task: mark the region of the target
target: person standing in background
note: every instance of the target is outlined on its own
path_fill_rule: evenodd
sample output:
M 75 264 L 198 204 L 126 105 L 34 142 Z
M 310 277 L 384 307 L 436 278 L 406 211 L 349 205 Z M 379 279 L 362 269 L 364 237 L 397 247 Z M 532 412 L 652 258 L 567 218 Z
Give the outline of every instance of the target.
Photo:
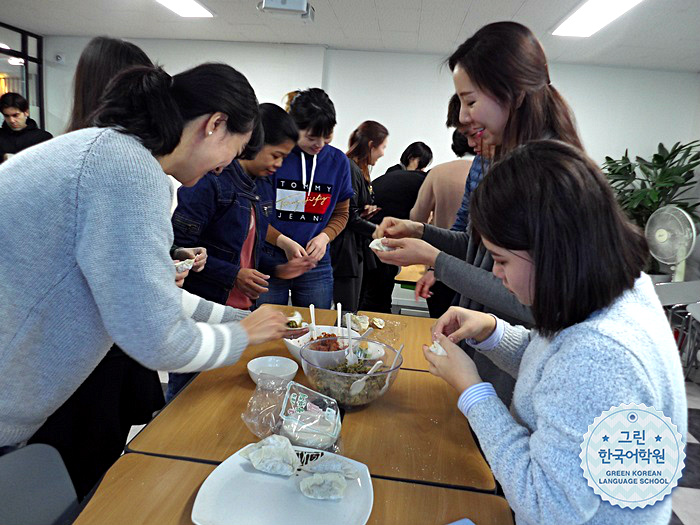
M 420 188 L 418 196 L 410 214 L 410 219 L 421 222 L 427 222 L 432 213 L 432 224 L 441 228 L 449 228 L 454 224 L 462 199 L 462 194 L 472 162 L 471 160 L 461 160 L 464 156 L 474 151 L 469 147 L 467 137 L 456 129 L 452 137 L 451 149 L 459 159 L 434 166 L 429 172 Z
M 399 164 L 394 165 L 387 169 L 386 173 L 388 173 L 399 170 L 408 171 L 419 171 L 423 172 L 432 160 L 432 150 L 423 142 L 418 141 L 410 144 L 401 155 Z
M 270 223 L 274 228 L 273 234 L 266 239 L 262 255 L 265 266 L 276 266 L 286 263 L 290 257 L 309 256 L 315 261 L 316 267 L 293 279 L 270 277 L 267 291 L 259 296 L 257 304 L 288 304 L 291 291 L 292 304 L 303 307 L 312 304 L 319 308 L 330 309 L 333 298 L 333 273 L 328 245 L 347 226 L 349 203 L 353 193 L 348 159 L 343 152 L 330 145 L 336 123 L 335 107 L 326 93 L 321 88 L 311 88 L 306 90 L 289 93 L 287 98 L 288 111 L 299 129 L 299 142 L 270 180 L 271 184 L 259 185 L 261 200 L 275 202 L 275 212 Z M 276 246 L 275 230 L 304 247 L 290 252 Z
M 350 202 L 348 225 L 331 244 L 331 257 L 334 279 L 334 304 L 340 302 L 345 310 L 355 312 L 359 309 L 364 267 L 374 270 L 376 258 L 368 246 L 377 225 L 368 220 L 377 212 L 377 208 L 373 203 L 373 195 L 370 170 L 380 158 L 384 156 L 388 138 L 388 129 L 377 121 L 365 121 L 352 132 L 349 141 L 349 148 L 346 154 L 349 158 L 354 195 Z
M 0 97 L 0 111 L 3 115 L 4 121 L 0 130 L 0 164 L 11 156 L 23 150 L 52 138 L 50 133 L 39 128 L 34 120 L 30 118 L 28 101 L 18 93 L 8 92 Z
M 432 161 L 432 151 L 424 142 L 414 142 L 405 149 L 401 156 L 401 163 L 389 168 L 386 173 L 373 181 L 372 185 L 377 212 L 371 222 L 380 223 L 384 217 L 402 217 L 408 219 L 421 187 L 426 177 L 424 170 Z M 367 255 L 364 271 L 360 302 L 360 309 L 374 312 L 391 313 L 392 295 L 394 287 L 394 279 L 399 271 L 399 267 L 383 263 L 372 253 Z

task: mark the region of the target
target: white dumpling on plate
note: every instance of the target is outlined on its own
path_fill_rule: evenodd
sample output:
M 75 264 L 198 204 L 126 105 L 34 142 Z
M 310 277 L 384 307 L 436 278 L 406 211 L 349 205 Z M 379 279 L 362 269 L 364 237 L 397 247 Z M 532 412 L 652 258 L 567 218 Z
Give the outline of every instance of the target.
M 300 485 L 301 492 L 307 497 L 313 499 L 342 499 L 347 485 L 344 475 L 336 472 L 329 472 L 327 473 L 316 473 L 301 480 Z
M 337 456 L 322 456 L 322 457 L 303 466 L 301 470 L 312 473 L 339 473 L 349 479 L 353 479 L 359 477 L 359 471 L 347 461 Z
M 297 469 L 300 465 L 300 461 L 295 452 L 288 438 L 277 435 L 271 435 L 259 442 L 241 451 L 240 455 L 250 460 L 254 468 L 263 472 L 284 476 L 291 476 Z

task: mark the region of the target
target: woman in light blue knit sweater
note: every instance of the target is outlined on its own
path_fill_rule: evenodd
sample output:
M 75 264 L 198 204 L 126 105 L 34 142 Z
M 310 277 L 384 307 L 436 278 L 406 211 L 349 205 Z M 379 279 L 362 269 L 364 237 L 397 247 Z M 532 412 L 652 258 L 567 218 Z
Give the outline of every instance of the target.
M 225 64 L 205 64 L 171 77 L 163 69 L 144 66 L 126 70 L 111 81 L 93 118 L 94 127 L 70 133 L 21 152 L 0 167 L 3 188 L 0 195 L 0 245 L 13 256 L 0 261 L 0 450 L 23 444 L 76 389 L 116 342 L 126 353 L 148 368 L 182 372 L 205 370 L 236 363 L 247 345 L 276 339 L 286 332 L 285 317 L 266 308 L 252 314 L 206 301 L 175 287 L 175 268 L 169 254 L 174 239 L 169 215 L 173 191 L 166 172 L 186 186 L 192 186 L 209 171 L 220 171 L 245 149 L 259 123 L 258 103 L 253 90 L 243 75 Z
M 474 226 L 494 258 L 494 272 L 521 303 L 532 306 L 535 330 L 510 325 L 489 314 L 453 307 L 438 321 L 434 332 L 448 355 L 438 356 L 424 348 L 431 372 L 443 378 L 460 392 L 459 408 L 466 416 L 520 524 L 666 525 L 671 517 L 671 496 L 645 508 L 625 509 L 602 500 L 587 483 L 580 465 L 581 444 L 590 424 L 603 412 L 624 403 L 643 403 L 662 411 L 686 436 L 687 410 L 683 376 L 673 336 L 649 277 L 641 271 L 648 256 L 645 238 L 623 215 L 604 176 L 589 158 L 573 147 L 557 141 L 536 141 L 515 149 L 491 169 L 474 195 L 470 207 Z M 497 365 L 517 379 L 510 412 L 488 383 L 483 383 L 471 359 L 454 343 L 466 338 Z

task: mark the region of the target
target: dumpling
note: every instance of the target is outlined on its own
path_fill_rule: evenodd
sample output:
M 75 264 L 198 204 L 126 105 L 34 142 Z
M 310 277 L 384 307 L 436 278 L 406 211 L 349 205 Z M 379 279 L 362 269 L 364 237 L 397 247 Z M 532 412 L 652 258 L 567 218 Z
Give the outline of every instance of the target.
M 383 244 L 382 240 L 386 238 L 383 238 L 379 239 L 375 239 L 371 242 L 369 246 L 372 250 L 377 251 L 385 252 L 388 251 L 393 251 L 397 248 L 390 247 Z
M 302 326 L 303 319 L 299 311 L 294 311 L 293 315 L 287 318 L 287 323 L 286 323 L 289 328 L 296 329 L 301 328 Z
M 359 315 L 351 314 L 351 326 L 350 328 L 362 334 L 369 328 L 370 320 L 368 316 L 364 315 Z
M 301 480 L 300 485 L 301 492 L 307 497 L 314 499 L 342 499 L 345 490 L 347 486 L 347 482 L 342 474 L 334 472 L 328 473 L 316 473 Z
M 377 317 L 373 317 L 370 323 L 374 328 L 379 329 L 383 329 L 385 326 L 385 321 L 382 319 Z
M 353 479 L 359 476 L 358 470 L 348 462 L 338 457 L 328 456 L 324 456 L 322 457 L 303 466 L 302 465 L 302 470 L 312 473 L 338 473 L 349 479 Z
M 240 455 L 250 460 L 254 468 L 267 473 L 284 476 L 291 476 L 297 469 L 300 465 L 300 461 L 295 452 L 290 442 L 286 437 L 277 435 L 272 435 L 259 442 L 243 450 Z
M 443 356 L 447 355 L 447 354 L 443 347 L 436 341 L 434 341 L 432 345 L 429 348 L 430 351 L 437 355 Z

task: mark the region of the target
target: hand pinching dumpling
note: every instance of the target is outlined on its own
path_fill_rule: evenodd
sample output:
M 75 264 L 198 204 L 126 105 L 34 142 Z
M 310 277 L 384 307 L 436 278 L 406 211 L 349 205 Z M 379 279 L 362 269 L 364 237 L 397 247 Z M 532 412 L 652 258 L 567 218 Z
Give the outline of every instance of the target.
M 393 251 L 397 248 L 390 247 L 383 244 L 381 241 L 385 239 L 384 237 L 380 239 L 375 239 L 371 242 L 369 246 L 372 250 L 377 251 L 385 252 L 388 251 Z
M 443 356 L 447 355 L 447 354 L 443 347 L 436 341 L 434 341 L 432 345 L 429 348 L 430 351 L 437 355 Z
M 300 466 L 300 462 L 289 440 L 285 437 L 277 435 L 272 435 L 259 442 L 243 450 L 240 455 L 250 460 L 254 468 L 261 471 L 272 474 L 286 476 L 291 476 L 296 470 Z
M 334 472 L 328 473 L 316 473 L 311 476 L 304 478 L 300 483 L 300 490 L 305 496 L 314 499 L 342 499 L 345 490 L 347 486 L 347 482 L 342 474 Z

